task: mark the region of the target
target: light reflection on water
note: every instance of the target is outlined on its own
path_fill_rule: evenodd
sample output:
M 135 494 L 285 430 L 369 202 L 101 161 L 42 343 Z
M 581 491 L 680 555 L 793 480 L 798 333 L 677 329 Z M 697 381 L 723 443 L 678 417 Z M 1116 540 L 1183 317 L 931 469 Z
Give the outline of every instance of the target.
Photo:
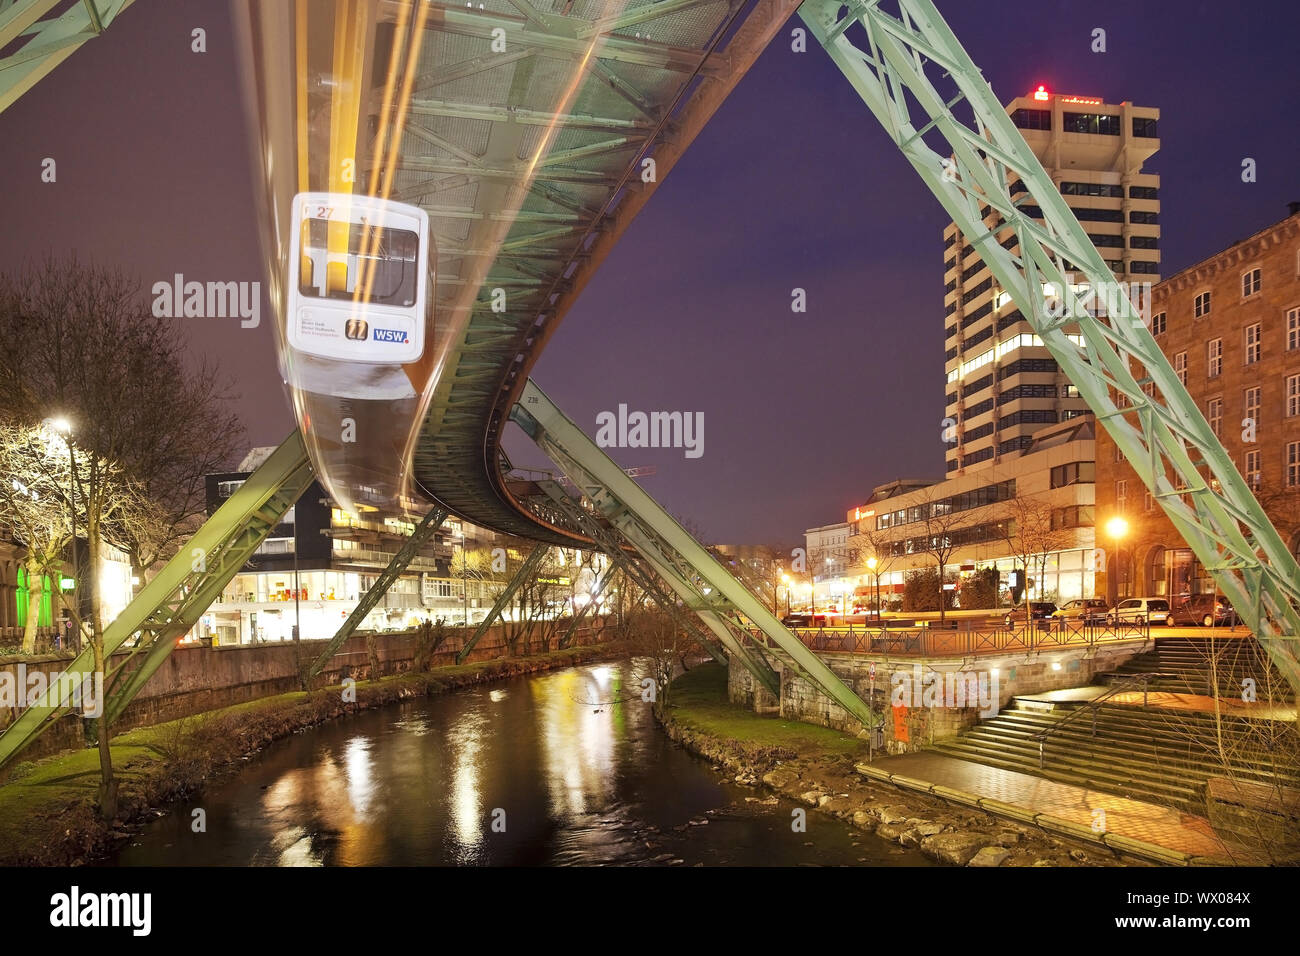
M 668 740 L 638 693 L 641 668 L 627 661 L 573 668 L 437 697 L 399 703 L 313 728 L 268 746 L 236 776 L 215 784 L 198 800 L 152 823 L 110 863 L 157 865 L 464 865 L 649 863 L 783 865 L 872 861 L 889 865 L 925 865 L 914 851 L 899 852 L 834 820 L 810 814 L 807 834 L 790 832 L 791 804 L 760 805 L 767 793 L 733 785 Z M 190 810 L 201 805 L 206 811 L 207 832 L 191 833 Z

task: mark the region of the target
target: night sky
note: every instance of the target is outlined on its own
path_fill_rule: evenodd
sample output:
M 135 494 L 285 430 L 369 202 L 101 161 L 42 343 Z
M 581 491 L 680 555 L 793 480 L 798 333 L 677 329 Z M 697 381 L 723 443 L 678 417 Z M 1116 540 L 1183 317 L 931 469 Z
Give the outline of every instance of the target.
M 687 460 L 681 450 L 616 449 L 623 466 L 655 465 L 645 488 L 715 542 L 795 542 L 804 528 L 838 521 L 877 484 L 895 477 L 942 475 L 943 339 L 942 210 L 821 50 L 790 52 L 790 23 L 666 179 L 562 324 L 533 373 L 540 385 L 590 434 L 604 409 L 703 411 L 704 456 Z M 178 272 L 198 281 L 262 280 L 246 143 L 226 6 L 213 0 L 138 0 L 104 36 L 91 41 L 0 117 L 2 260 L 9 265 L 52 252 L 124 267 L 147 287 Z M 1287 200 L 1300 199 L 1300 87 L 1294 65 L 1300 6 L 1291 2 L 1238 5 L 1120 0 L 941 2 L 941 9 L 1003 102 L 1037 87 L 1160 108 L 1161 149 L 1149 167 L 1161 174 L 1163 275 L 1168 276 L 1285 216 Z M 195 352 L 213 355 L 236 379 L 250 444 L 276 444 L 294 427 L 274 362 L 268 310 L 260 329 L 242 330 L 237 319 L 182 319 Z M 540 454 L 508 441 L 515 463 L 544 467 Z M 208 53 L 190 53 L 190 30 L 207 29 Z M 1090 53 L 1092 28 L 1106 28 L 1108 53 Z M 807 314 L 789 310 L 794 286 L 808 290 Z M 58 161 L 58 183 L 39 181 L 44 157 Z M 1258 161 L 1258 182 L 1241 183 L 1242 158 Z

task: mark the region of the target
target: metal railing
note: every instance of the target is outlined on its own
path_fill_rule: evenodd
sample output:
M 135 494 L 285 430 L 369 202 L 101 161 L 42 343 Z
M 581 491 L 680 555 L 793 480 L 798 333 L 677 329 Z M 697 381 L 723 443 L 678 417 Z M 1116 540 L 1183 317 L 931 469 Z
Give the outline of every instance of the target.
M 1028 627 L 978 625 L 968 621 L 950 629 L 927 627 L 893 628 L 885 626 L 877 628 L 850 625 L 846 627 L 791 628 L 810 650 L 833 653 L 872 654 L 925 657 L 938 656 L 977 656 L 1071 647 L 1092 647 L 1098 644 L 1150 639 L 1150 624 L 1136 622 L 1104 623 L 1048 620 L 1034 622 Z M 759 630 L 750 629 L 752 637 L 765 647 L 768 643 Z
M 1090 735 L 1096 738 L 1097 716 L 1101 704 L 1119 694 L 1127 691 L 1140 684 L 1143 692 L 1143 708 L 1148 707 L 1149 681 L 1170 676 L 1160 672 L 1146 672 L 1131 677 L 1116 684 L 1110 685 L 1109 689 L 1083 706 L 1073 710 L 1063 719 L 1053 726 L 1033 735 L 1039 746 L 1039 766 L 1041 771 L 1045 765 L 1045 745 L 1048 738 L 1058 732 L 1085 713 L 1091 713 L 1092 719 Z

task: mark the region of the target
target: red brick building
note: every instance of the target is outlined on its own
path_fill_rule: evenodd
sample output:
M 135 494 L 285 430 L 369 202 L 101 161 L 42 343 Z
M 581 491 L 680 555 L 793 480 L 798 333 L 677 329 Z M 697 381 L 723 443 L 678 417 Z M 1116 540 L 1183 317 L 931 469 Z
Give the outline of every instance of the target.
M 1300 203 L 1292 203 L 1289 217 L 1154 286 L 1151 313 L 1152 332 L 1161 348 L 1294 554 L 1300 549 Z M 1177 596 L 1212 591 L 1215 585 L 1103 429 L 1097 429 L 1096 506 L 1098 546 L 1113 550 L 1114 581 L 1098 574 L 1098 594 Z M 1105 536 L 1106 523 L 1117 514 L 1128 521 L 1129 531 L 1117 548 Z

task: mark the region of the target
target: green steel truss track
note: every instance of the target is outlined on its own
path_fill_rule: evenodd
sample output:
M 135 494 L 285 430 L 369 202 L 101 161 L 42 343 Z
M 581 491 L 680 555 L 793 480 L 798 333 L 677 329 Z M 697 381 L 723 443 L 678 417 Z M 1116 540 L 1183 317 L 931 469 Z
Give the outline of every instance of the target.
M 471 637 L 457 655 L 457 664 L 463 663 L 478 642 L 511 602 L 518 590 L 526 581 L 531 579 L 544 558 L 548 549 L 547 544 L 536 543 L 528 556 L 505 588 L 497 598 L 489 612 L 480 623 Z
M 729 613 L 739 614 L 759 628 L 778 657 L 839 704 L 852 717 L 868 727 L 877 723 L 869 706 L 771 613 L 761 601 L 723 567 L 629 476 L 551 402 L 530 378 L 511 417 L 577 486 L 601 517 L 616 529 L 685 600 L 759 681 L 768 684 L 759 649 L 736 639 L 723 619 Z
M 110 684 L 105 713 L 110 720 L 116 717 L 173 650 L 177 638 L 188 632 L 314 479 L 299 433 L 295 431 L 225 502 L 180 551 L 104 631 L 105 656 L 110 656 L 136 637 L 130 656 L 109 675 Z M 0 736 L 0 767 L 4 765 L 70 708 L 68 697 L 48 693 L 21 714 Z M 63 670 L 79 679 L 94 673 L 93 655 L 88 647 Z M 139 659 L 139 666 L 129 673 L 126 665 Z
M 615 566 L 619 567 L 629 579 L 644 591 L 720 664 L 726 664 L 728 659 L 722 646 L 704 633 L 678 605 L 677 600 L 665 592 L 652 572 L 642 568 L 624 549 L 624 541 L 617 531 L 586 509 L 555 481 L 540 481 L 538 486 L 551 500 L 571 525 L 580 529 L 600 547 Z M 765 682 L 777 687 L 777 679 L 763 661 L 765 672 Z M 707 624 L 716 633 L 717 629 L 713 622 L 718 617 L 714 614 Z M 687 594 L 694 598 L 699 596 L 689 589 Z
M 1114 297 L 1108 322 L 1093 317 L 1070 288 L 1068 271 L 1093 289 L 1115 290 L 1118 284 L 1048 175 L 965 50 L 929 0 L 894 0 L 897 16 L 884 12 L 882 0 L 842 4 L 833 0 L 807 0 L 798 11 L 811 30 L 1007 292 L 1124 453 L 1130 464 L 1294 688 L 1300 689 L 1297 638 L 1300 634 L 1300 569 L 1122 288 Z M 1044 282 L 1064 291 L 1065 316 L 1055 318 L 1046 306 Z M 1013 230 L 1022 254 L 1015 256 L 998 242 Z M 1029 192 L 1013 203 L 1009 189 L 1018 178 Z M 1019 210 L 1019 202 L 1041 208 L 1041 223 Z M 997 214 L 991 227 L 980 210 L 986 205 Z M 962 123 L 953 111 L 960 106 L 973 120 Z M 927 137 L 952 153 L 950 158 L 926 143 Z M 1140 363 L 1144 378 L 1135 378 L 1130 362 Z
M 66 0 L 0 0 L 0 113 L 5 110 L 87 41 L 101 34 L 134 0 L 80 0 L 69 7 Z M 65 13 L 51 16 L 61 6 L 67 6 Z
M 435 534 L 449 515 L 445 508 L 437 507 L 429 512 L 415 527 L 373 585 L 361 598 L 354 610 L 343 623 L 311 666 L 306 676 L 308 680 L 318 675 L 328 661 L 384 596 L 408 566 L 428 539 Z
M 470 10 L 452 2 L 435 4 L 444 14 L 431 20 L 426 46 L 445 45 L 444 64 L 417 78 L 394 199 L 421 204 L 429 213 L 439 249 L 437 314 L 458 328 L 466 287 L 473 286 L 468 316 L 428 411 L 414 456 L 415 476 L 427 493 L 462 518 L 500 531 L 568 547 L 584 546 L 580 537 L 513 495 L 498 465 L 499 441 L 520 387 L 565 313 L 682 154 L 794 10 L 799 0 L 632 0 L 610 19 L 597 5 L 513 1 L 511 11 Z M 494 216 L 531 134 L 551 121 L 560 129 L 553 150 L 544 157 L 538 175 L 525 183 L 528 195 L 499 249 L 494 246 Z M 559 65 L 582 63 L 572 102 L 561 116 L 533 91 L 546 89 Z M 479 48 L 460 44 L 485 38 L 497 26 L 508 31 L 507 54 L 475 55 Z M 506 312 L 491 311 L 491 289 L 507 290 Z M 642 160 L 656 161 L 657 183 L 642 183 Z M 472 214 L 456 208 L 472 195 Z

